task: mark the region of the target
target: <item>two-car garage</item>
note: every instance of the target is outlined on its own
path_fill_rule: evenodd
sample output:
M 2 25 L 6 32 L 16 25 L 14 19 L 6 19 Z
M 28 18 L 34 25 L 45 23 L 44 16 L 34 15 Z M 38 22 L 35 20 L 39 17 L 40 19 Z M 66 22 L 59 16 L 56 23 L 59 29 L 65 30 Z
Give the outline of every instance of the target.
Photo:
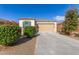
M 56 23 L 52 21 L 37 21 L 38 28 L 39 32 L 56 32 Z

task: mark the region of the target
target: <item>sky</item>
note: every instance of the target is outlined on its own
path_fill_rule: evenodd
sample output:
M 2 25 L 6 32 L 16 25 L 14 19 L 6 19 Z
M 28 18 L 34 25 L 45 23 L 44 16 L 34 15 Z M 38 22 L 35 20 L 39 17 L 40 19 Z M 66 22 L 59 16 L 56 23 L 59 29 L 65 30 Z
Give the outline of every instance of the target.
M 63 21 L 64 19 L 64 17 L 66 12 L 69 8 L 73 8 L 74 6 L 79 7 L 78 5 L 66 4 L 0 4 L 0 18 L 4 19 L 11 20 L 18 22 L 20 18 L 29 18 L 38 19 L 36 20 L 41 19 L 51 20 L 58 21 Z

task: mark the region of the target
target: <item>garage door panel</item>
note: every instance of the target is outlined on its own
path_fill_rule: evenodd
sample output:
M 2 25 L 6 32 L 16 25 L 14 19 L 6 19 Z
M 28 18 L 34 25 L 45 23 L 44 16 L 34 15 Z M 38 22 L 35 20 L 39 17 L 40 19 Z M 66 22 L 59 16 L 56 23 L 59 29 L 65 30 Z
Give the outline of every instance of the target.
M 39 31 L 42 31 L 45 32 L 43 31 L 48 32 L 50 31 L 53 32 L 54 28 L 53 30 L 54 26 L 51 24 L 40 24 L 42 25 L 38 25 L 39 29 Z

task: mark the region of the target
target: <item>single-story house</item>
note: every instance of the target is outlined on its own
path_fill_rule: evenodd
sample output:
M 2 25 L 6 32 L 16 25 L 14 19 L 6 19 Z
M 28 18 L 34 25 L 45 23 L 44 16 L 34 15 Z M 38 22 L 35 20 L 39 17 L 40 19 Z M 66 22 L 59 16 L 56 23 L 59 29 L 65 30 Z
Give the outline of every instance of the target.
M 57 22 L 55 22 L 51 20 L 37 20 L 29 18 L 22 18 L 20 19 L 19 20 L 19 25 L 22 29 L 23 28 L 27 26 L 37 26 L 40 33 L 41 32 L 57 32 Z

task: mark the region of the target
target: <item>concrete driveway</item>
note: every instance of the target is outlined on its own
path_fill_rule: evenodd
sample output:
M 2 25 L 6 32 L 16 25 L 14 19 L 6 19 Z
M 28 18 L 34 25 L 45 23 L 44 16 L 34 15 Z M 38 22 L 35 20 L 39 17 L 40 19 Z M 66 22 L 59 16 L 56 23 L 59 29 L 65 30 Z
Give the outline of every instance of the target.
M 38 34 L 40 34 L 37 38 L 36 45 L 35 54 L 38 55 L 75 55 L 79 54 L 79 41 L 66 36 L 58 34 L 59 33 L 50 33 L 46 32 L 48 33 L 44 32 L 46 33 L 42 32 L 40 33 Z

